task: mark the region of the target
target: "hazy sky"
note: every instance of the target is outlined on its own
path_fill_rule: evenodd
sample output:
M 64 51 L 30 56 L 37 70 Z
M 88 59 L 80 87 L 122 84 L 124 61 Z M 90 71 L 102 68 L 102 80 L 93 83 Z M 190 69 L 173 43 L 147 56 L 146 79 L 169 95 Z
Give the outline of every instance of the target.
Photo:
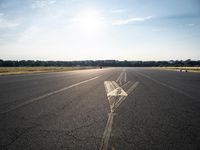
M 92 60 L 103 59 L 134 60 L 158 60 L 181 59 L 200 59 L 200 0 L 0 0 L 0 59 L 12 59 L 16 60 L 27 59 L 52 60 L 84 60 L 88 59 Z

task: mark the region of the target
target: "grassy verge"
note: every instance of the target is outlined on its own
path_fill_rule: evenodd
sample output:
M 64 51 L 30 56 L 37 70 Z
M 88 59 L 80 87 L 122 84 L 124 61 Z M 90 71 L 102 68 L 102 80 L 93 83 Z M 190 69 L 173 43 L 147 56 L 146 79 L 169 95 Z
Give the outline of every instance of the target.
M 190 72 L 199 72 L 200 74 L 200 67 L 152 67 L 155 69 L 168 70 L 180 71 L 187 72 L 185 71 Z
M 54 72 L 69 71 L 78 70 L 89 69 L 93 69 L 96 67 L 0 67 L 0 75 L 7 75 L 20 74 L 24 74 L 39 73 Z

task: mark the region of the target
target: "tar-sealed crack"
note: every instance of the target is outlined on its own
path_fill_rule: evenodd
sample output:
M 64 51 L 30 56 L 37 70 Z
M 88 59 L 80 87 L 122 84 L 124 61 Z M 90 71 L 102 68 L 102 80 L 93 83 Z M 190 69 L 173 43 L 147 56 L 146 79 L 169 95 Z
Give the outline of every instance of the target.
M 90 127 L 95 124 L 99 122 L 101 122 L 105 120 L 106 119 L 98 119 L 100 120 L 96 120 L 91 123 L 82 125 L 73 129 L 69 130 L 70 131 L 62 130 L 51 130 L 39 129 L 38 131 L 44 132 L 48 132 L 50 133 L 54 132 L 55 133 L 61 134 L 65 133 L 64 134 L 73 138 L 78 141 L 83 141 L 89 138 L 92 138 L 101 139 L 101 137 L 89 136 L 83 139 L 84 138 L 79 138 L 72 133 L 76 132 L 81 129 Z
M 12 144 L 23 135 L 28 132 L 35 127 L 28 127 L 30 128 L 25 128 L 21 131 L 22 132 L 18 134 L 12 138 L 11 139 L 9 143 L 5 144 L 1 144 L 0 147 L 1 148 L 5 148 L 11 145 Z M 16 130 L 18 130 L 17 128 Z M 12 127 L 12 129 L 13 129 L 13 128 Z M 2 129 L 1 128 L 1 130 L 2 130 Z
M 67 135 L 67 136 L 71 137 L 75 140 L 81 142 L 91 138 L 96 139 L 101 139 L 101 137 L 89 136 L 88 136 L 84 138 L 80 138 L 76 136 L 72 133 L 77 132 L 78 132 L 78 130 L 85 128 L 91 127 L 93 125 L 101 121 L 101 122 L 106 119 L 98 119 L 100 120 L 95 120 L 91 123 L 85 124 L 72 129 L 72 130 L 67 131 L 65 130 L 49 130 L 41 129 L 37 129 L 35 128 L 39 126 L 38 125 L 27 128 L 23 128 L 21 132 L 15 136 L 11 138 L 9 142 L 5 144 L 1 144 L 0 147 L 1 148 L 6 148 L 11 145 L 16 141 L 19 139 L 25 134 L 31 131 L 33 131 L 34 128 L 36 131 L 43 132 L 54 133 Z M 3 128 L 0 130 L 7 130 L 10 128 Z M 17 130 L 16 131 L 21 129 L 17 128 L 16 129 Z M 16 128 L 11 128 L 10 130 L 13 129 L 15 129 Z

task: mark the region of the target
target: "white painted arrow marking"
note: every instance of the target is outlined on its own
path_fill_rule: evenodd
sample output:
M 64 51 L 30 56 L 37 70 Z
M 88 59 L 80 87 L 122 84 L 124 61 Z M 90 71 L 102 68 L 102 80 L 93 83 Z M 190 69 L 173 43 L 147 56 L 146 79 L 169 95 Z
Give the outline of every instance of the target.
M 122 71 L 116 81 L 104 81 L 104 84 L 106 91 L 108 99 L 110 105 L 111 113 L 109 113 L 109 117 L 106 125 L 102 139 L 100 150 L 107 150 L 108 148 L 109 141 L 112 129 L 113 119 L 114 119 L 114 115 L 117 115 L 114 112 L 126 98 L 139 84 L 139 82 L 136 82 L 133 84 L 132 85 L 130 81 L 127 82 L 127 74 L 124 70 L 123 73 Z M 129 88 L 126 93 L 123 88 L 128 86 L 129 87 Z M 124 77 L 124 82 L 126 82 L 122 85 L 123 75 Z M 123 86 L 121 87 L 116 83 L 120 83 L 119 84 Z M 131 86 L 130 88 L 129 85 Z
M 120 87 L 119 86 L 115 81 L 105 81 L 104 84 L 107 94 L 107 95 L 110 105 L 111 112 L 114 112 L 115 108 L 115 104 L 119 103 L 117 102 L 120 101 L 121 101 L 121 99 L 126 97 L 129 95 Z
M 128 96 L 128 94 L 120 87 L 117 88 L 112 91 L 108 93 L 107 92 L 107 96 Z
M 119 107 L 120 104 L 125 100 L 128 95 L 129 94 L 138 86 L 139 82 L 135 82 L 128 90 L 126 93 L 115 81 L 105 81 L 104 84 L 107 94 L 108 99 L 109 101 L 111 112 L 114 112 L 117 107 Z M 128 81 L 127 83 L 129 83 Z

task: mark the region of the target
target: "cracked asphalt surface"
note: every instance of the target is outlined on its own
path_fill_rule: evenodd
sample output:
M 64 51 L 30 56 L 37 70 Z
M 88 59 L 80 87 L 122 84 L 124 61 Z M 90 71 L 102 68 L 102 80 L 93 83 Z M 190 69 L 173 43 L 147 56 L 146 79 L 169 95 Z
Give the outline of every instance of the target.
M 110 111 L 110 107 L 104 86 L 104 81 L 116 81 L 122 71 L 125 71 L 127 75 L 127 81 L 136 82 L 140 83 L 134 91 L 130 93 L 116 110 L 109 142 L 108 149 L 121 150 L 161 150 L 197 150 L 200 146 L 200 74 L 196 73 L 156 70 L 144 68 L 106 68 L 57 73 L 51 73 L 24 75 L 0 76 L 0 149 L 5 150 L 25 149 L 26 150 L 46 150 L 44 149 L 60 150 L 64 149 L 69 150 L 99 150 L 101 145 L 102 138 Z M 26 104 L 21 106 L 19 105 L 30 100 L 83 81 L 88 80 L 95 77 L 99 77 L 84 83 Z M 20 106 L 15 109 L 8 111 L 16 106 Z

